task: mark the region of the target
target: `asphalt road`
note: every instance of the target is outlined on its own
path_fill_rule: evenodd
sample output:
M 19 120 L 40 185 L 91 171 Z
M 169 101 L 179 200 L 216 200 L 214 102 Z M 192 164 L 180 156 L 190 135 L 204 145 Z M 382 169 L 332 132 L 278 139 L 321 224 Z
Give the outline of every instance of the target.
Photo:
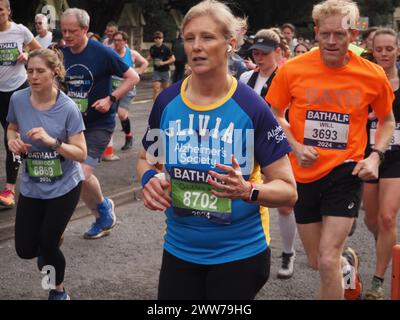
M 72 221 L 65 232 L 65 240 L 62 247 L 67 263 L 65 285 L 72 299 L 118 299 L 139 300 L 156 299 L 159 269 L 160 269 L 164 228 L 164 214 L 150 211 L 144 207 L 141 201 L 132 201 L 127 204 L 116 208 L 118 223 L 109 237 L 96 240 L 86 240 L 82 238 L 82 233 L 91 223 L 92 219 L 88 217 Z M 278 280 L 276 276 L 280 261 L 279 256 L 281 252 L 276 210 L 271 210 L 271 236 L 272 262 L 270 279 L 257 296 L 258 300 L 306 300 L 315 298 L 319 283 L 319 274 L 307 268 L 306 259 L 300 241 L 296 240 L 297 256 L 295 266 L 295 274 L 293 278 L 288 280 Z M 0 243 L 0 299 L 47 299 L 47 292 L 41 288 L 42 275 L 37 269 L 35 260 L 20 260 L 15 253 L 13 240 L 7 240 Z M 349 240 L 347 244 L 356 248 L 361 257 L 361 275 L 363 279 L 368 281 L 373 273 L 374 259 L 373 253 L 374 241 L 360 220 L 356 232 Z M 386 298 L 389 298 L 390 288 L 390 281 L 386 280 L 385 285 Z M 390 280 L 390 269 L 386 277 Z

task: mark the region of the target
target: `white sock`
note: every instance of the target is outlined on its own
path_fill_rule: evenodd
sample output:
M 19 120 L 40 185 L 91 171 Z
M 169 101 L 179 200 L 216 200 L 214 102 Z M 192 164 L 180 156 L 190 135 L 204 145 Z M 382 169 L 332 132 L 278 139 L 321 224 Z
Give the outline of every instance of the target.
M 279 224 L 280 232 L 282 243 L 282 248 L 284 253 L 294 253 L 294 243 L 296 232 L 296 223 L 294 213 L 293 215 L 293 211 L 291 214 L 287 215 L 278 214 L 279 218 Z

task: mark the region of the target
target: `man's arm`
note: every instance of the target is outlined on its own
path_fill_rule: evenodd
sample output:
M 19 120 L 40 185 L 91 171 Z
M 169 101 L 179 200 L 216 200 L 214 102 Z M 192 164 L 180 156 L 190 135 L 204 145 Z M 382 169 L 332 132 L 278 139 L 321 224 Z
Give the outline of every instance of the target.
M 272 107 L 273 112 L 283 130 L 284 130 L 286 137 L 295 155 L 300 166 L 304 167 L 308 167 L 312 166 L 314 162 L 318 159 L 319 155 L 317 150 L 313 147 L 304 145 L 298 142 L 294 137 L 291 131 L 290 125 L 288 121 L 286 120 L 285 115 L 285 110 Z

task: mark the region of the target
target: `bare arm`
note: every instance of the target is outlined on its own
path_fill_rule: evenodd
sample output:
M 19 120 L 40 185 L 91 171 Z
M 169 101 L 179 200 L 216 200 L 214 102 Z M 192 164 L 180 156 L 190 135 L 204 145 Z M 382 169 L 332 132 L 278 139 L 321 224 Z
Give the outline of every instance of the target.
M 278 109 L 273 107 L 272 109 L 280 125 L 283 129 L 290 145 L 295 155 L 300 166 L 304 167 L 308 167 L 312 166 L 319 156 L 317 149 L 313 147 L 304 145 L 298 142 L 294 137 L 291 131 L 289 122 L 285 119 L 285 110 Z
M 394 116 L 391 111 L 388 115 L 382 118 L 378 119 L 378 126 L 375 135 L 375 144 L 374 148 L 382 152 L 386 151 L 392 137 L 395 126 L 395 121 Z M 376 152 L 372 152 L 367 158 L 357 163 L 357 164 L 353 171 L 353 175 L 358 175 L 361 179 L 366 180 L 372 180 L 378 178 L 378 174 L 380 162 L 379 156 Z
M 141 66 L 138 68 L 136 68 L 136 72 L 140 75 L 144 73 L 146 70 L 149 64 L 149 62 L 138 52 L 134 50 L 131 50 L 131 53 L 133 61 L 138 62 L 138 64 Z
M 130 67 L 123 75 L 123 82 L 117 87 L 112 94 L 117 100 L 121 98 L 128 93 L 128 91 L 132 90 L 134 87 L 140 80 L 139 76 L 135 70 Z M 98 100 L 91 106 L 101 113 L 105 113 L 109 111 L 113 103 L 108 95 L 107 97 Z
M 284 156 L 268 166 L 262 168 L 266 181 L 262 184 L 256 184 L 255 187 L 260 190 L 258 197 L 257 203 L 263 206 L 272 207 L 289 206 L 293 206 L 297 200 L 296 184 L 288 157 Z M 223 184 L 213 180 L 207 182 L 216 189 L 221 191 L 211 190 L 215 196 L 222 198 L 239 199 L 248 200 L 252 188 L 252 184 L 243 178 L 240 166 L 236 159 L 232 156 L 232 167 L 224 165 L 217 164 L 217 168 L 224 170 L 227 174 L 221 174 L 214 171 L 209 172 L 211 176 L 219 181 L 225 182 Z

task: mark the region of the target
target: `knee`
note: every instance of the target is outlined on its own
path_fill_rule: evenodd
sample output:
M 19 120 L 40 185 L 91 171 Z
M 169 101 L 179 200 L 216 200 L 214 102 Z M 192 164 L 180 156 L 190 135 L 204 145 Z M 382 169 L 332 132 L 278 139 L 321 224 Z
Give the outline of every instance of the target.
M 333 272 L 337 271 L 340 265 L 340 257 L 334 257 L 332 254 L 328 253 L 327 254 L 323 253 L 325 254 L 320 254 L 318 261 L 318 268 L 322 274 L 329 274 Z
M 19 258 L 28 260 L 37 257 L 37 253 L 38 251 L 36 247 L 31 247 L 19 245 L 16 245 L 16 252 Z
M 85 180 L 83 181 L 83 185 L 87 184 L 90 180 L 93 174 L 93 170 L 92 167 L 91 167 L 87 165 L 82 165 L 82 167 L 84 175 Z
M 385 232 L 392 230 L 396 225 L 396 215 L 391 212 L 388 214 L 384 214 L 380 216 L 379 221 L 379 227 L 381 231 L 387 231 Z

